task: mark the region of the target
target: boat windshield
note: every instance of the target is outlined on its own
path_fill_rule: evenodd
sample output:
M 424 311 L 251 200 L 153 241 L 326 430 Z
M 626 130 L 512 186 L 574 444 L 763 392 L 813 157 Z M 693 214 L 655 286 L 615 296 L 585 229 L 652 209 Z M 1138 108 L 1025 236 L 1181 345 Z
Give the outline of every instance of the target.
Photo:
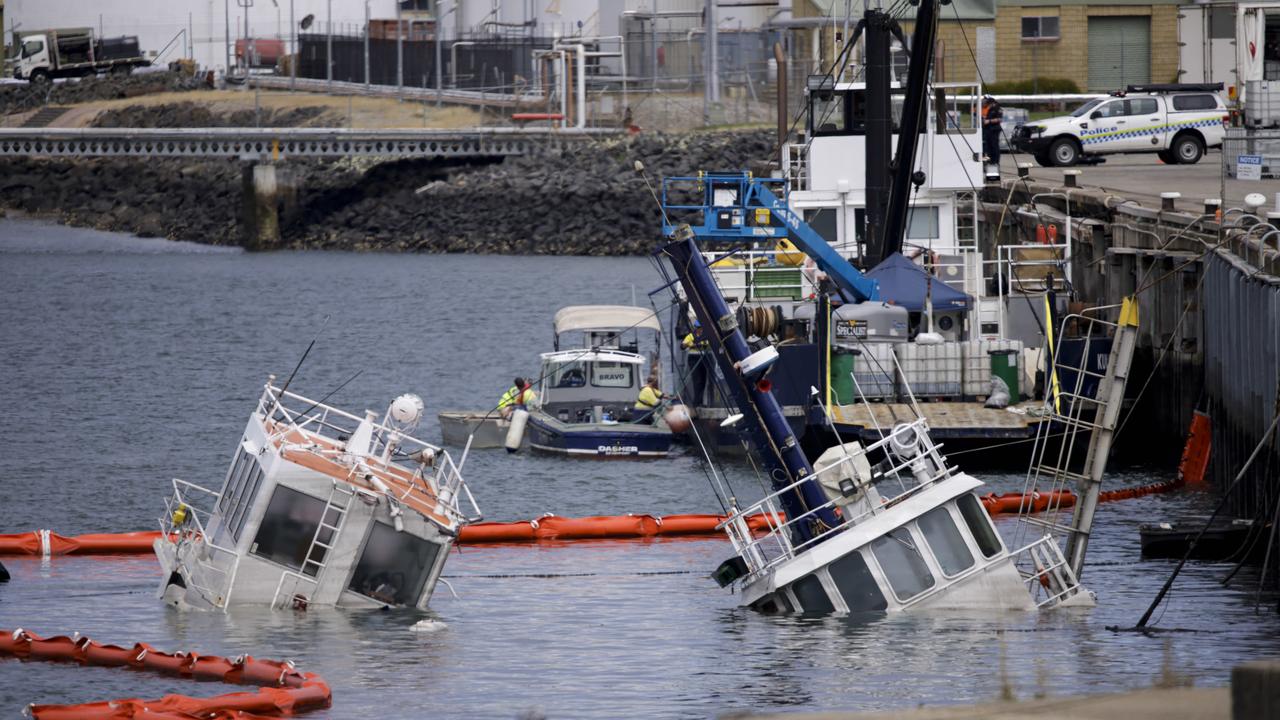
M 1106 98 L 1101 98 L 1088 101 L 1071 113 L 1071 116 L 1076 117 L 1082 117 L 1098 106 Z
M 547 379 L 547 388 L 580 388 L 588 385 L 599 388 L 634 388 L 635 374 L 635 365 L 631 363 L 599 360 L 597 361 L 573 361 L 548 364 L 544 373 Z

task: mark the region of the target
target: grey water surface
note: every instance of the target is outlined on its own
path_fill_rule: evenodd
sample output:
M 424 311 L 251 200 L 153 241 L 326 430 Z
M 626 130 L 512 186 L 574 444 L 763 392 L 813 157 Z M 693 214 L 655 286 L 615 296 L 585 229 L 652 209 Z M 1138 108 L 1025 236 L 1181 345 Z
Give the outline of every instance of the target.
M 1217 584 L 1230 564 L 1199 563 L 1188 566 L 1158 624 L 1187 631 L 1146 635 L 1110 633 L 1106 625 L 1133 625 L 1172 567 L 1169 562 L 1140 560 L 1138 523 L 1208 513 L 1215 499 L 1206 493 L 1184 492 L 1103 505 L 1083 580 L 1099 595 L 1096 609 L 1035 614 L 931 614 L 862 618 L 765 617 L 742 609 L 707 576 L 731 551 L 722 538 L 461 548 L 444 570 L 456 597 L 442 584 L 432 601 L 433 632 L 410 632 L 423 615 L 407 612 L 177 612 L 151 596 L 160 576 L 154 557 L 3 559 L 14 580 L 0 587 L 0 628 L 22 627 L 44 635 L 79 632 L 111 644 L 146 642 L 162 649 L 291 660 L 332 684 L 334 705 L 312 717 L 711 717 L 731 710 L 896 708 L 993 700 L 1007 688 L 1020 697 L 1115 691 L 1170 681 L 1225 685 L 1233 663 L 1280 651 L 1280 624 L 1266 595 L 1260 615 L 1252 609 L 1257 575 L 1247 568 L 1227 590 Z M 647 259 L 382 255 L 293 252 L 255 254 L 8 219 L 0 228 L 0 534 L 47 528 L 63 534 L 153 529 L 174 476 L 216 487 L 267 373 L 288 376 L 312 337 L 320 337 L 291 387 L 317 399 L 360 372 L 331 402 L 352 411 L 381 408 L 402 391 L 422 394 L 432 415 L 422 433 L 437 438 L 436 410 L 490 408 L 516 374 L 535 374 L 538 353 L 550 350 L 552 312 L 567 303 L 647 303 L 661 277 Z M 488 520 L 517 520 L 540 515 L 719 512 L 701 459 L 690 450 L 667 461 L 599 463 L 483 450 L 467 460 L 466 476 Z M 0 659 L 0 717 L 17 717 L 24 704 L 229 692 L 232 688 L 119 670 Z M 758 497 L 758 482 L 745 464 L 722 467 L 743 501 Z M 1110 476 L 1112 486 L 1166 479 L 1165 470 L 1128 469 Z M 986 475 L 994 491 L 1017 489 L 1020 474 Z

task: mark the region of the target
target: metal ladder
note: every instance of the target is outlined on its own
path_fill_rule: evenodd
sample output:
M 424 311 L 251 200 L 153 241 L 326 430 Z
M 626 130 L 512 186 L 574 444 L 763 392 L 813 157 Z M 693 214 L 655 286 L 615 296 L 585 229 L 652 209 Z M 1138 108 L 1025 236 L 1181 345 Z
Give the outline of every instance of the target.
M 1068 490 L 1078 493 L 1070 524 L 1059 521 L 1061 507 L 1056 504 L 1048 508 L 1043 517 L 1035 517 L 1029 507 L 1020 513 L 1019 521 L 1039 533 L 1066 537 L 1065 561 L 1069 579 L 1079 581 L 1102 483 L 1123 401 L 1138 332 L 1137 298 L 1124 299 L 1116 323 L 1074 314 L 1063 320 L 1062 327 L 1075 322 L 1086 339 L 1112 335 L 1105 374 L 1088 370 L 1089 340 L 1081 354 L 1080 367 L 1064 367 L 1055 353 L 1053 370 L 1046 393 L 1046 420 L 1040 426 L 1024 493 L 1041 493 Z M 1074 450 L 1076 437 L 1082 432 L 1089 432 L 1088 450 L 1082 460 Z M 1075 381 L 1071 387 L 1062 387 L 1060 377 L 1063 370 L 1075 372 Z M 1097 379 L 1097 390 L 1090 394 L 1083 389 L 1087 378 Z M 1056 444 L 1056 452 L 1049 451 Z
M 343 482 L 334 480 L 320 519 L 299 571 L 287 571 L 282 574 L 272 601 L 272 609 L 280 607 L 283 588 L 287 579 L 294 579 L 292 591 L 284 595 L 284 602 L 305 604 L 307 598 L 297 593 L 299 583 L 309 583 L 318 588 L 321 576 L 330 558 L 330 554 L 345 524 L 345 520 L 356 491 Z

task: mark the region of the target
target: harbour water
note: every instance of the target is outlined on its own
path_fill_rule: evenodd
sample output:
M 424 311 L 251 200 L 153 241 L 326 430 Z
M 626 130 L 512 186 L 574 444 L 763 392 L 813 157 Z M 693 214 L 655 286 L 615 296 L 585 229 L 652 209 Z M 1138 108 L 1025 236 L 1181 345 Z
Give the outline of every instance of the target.
M 1215 502 L 1209 493 L 1183 492 L 1102 505 L 1083 580 L 1099 595 L 1096 609 L 1038 614 L 925 614 L 847 618 L 766 617 L 744 610 L 707 575 L 730 551 L 725 539 L 460 548 L 445 567 L 449 584 L 433 597 L 429 632 L 409 631 L 424 616 L 408 612 L 177 612 L 151 597 L 160 575 L 154 558 L 4 558 L 14 580 L 0 587 L 0 627 L 23 627 L 43 635 L 80 632 L 101 641 L 290 660 L 330 681 L 335 705 L 313 717 L 624 717 L 708 717 L 732 710 L 897 708 L 994 700 L 1007 689 L 1019 697 L 1115 691 L 1170 681 L 1225 685 L 1234 663 L 1277 652 L 1280 627 L 1270 596 L 1254 614 L 1255 573 L 1247 568 L 1227 590 L 1217 583 L 1231 565 L 1200 562 L 1187 567 L 1157 625 L 1189 632 L 1115 634 L 1106 625 L 1133 625 L 1173 565 L 1139 559 L 1138 523 L 1207 514 Z M 313 337 L 320 337 L 291 387 L 318 399 L 360 371 L 330 402 L 352 410 L 381 409 L 398 393 L 418 392 L 428 404 L 427 437 L 437 437 L 436 410 L 490 407 L 516 374 L 535 374 L 537 352 L 550 349 L 552 312 L 567 303 L 640 303 L 661 280 L 647 259 L 273 253 L 255 255 L 191 244 L 133 238 L 17 220 L 0 220 L 0 359 L 4 421 L 0 423 L 0 534 L 48 528 L 64 534 L 153 529 L 173 476 L 216 487 L 268 371 L 285 378 Z M 689 451 L 668 461 L 597 463 L 485 451 L 468 458 L 465 474 L 488 520 L 516 520 L 539 516 L 720 511 L 699 458 Z M 24 704 L 225 692 L 231 689 L 126 671 L 0 659 L 0 717 L 15 717 Z M 747 465 L 723 468 L 744 503 L 756 498 L 760 487 Z M 1112 487 L 1168 478 L 1165 470 L 1129 467 L 1108 477 Z M 986 476 L 996 492 L 1020 488 L 1020 473 Z

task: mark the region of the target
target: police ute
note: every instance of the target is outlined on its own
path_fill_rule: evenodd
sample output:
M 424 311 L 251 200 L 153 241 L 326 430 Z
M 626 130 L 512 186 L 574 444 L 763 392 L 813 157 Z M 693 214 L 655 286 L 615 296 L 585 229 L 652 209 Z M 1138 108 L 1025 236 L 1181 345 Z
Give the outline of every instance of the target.
M 1173 84 L 1129 85 L 1125 91 L 1089 101 L 1069 115 L 1031 122 L 1017 127 L 1012 138 L 1014 149 L 1032 154 L 1042 166 L 1071 166 L 1081 162 L 1102 162 L 1102 155 L 1116 153 L 1153 152 L 1166 164 L 1194 164 L 1200 160 L 1206 149 L 1222 145 L 1230 115 L 1220 95 L 1222 84 Z

